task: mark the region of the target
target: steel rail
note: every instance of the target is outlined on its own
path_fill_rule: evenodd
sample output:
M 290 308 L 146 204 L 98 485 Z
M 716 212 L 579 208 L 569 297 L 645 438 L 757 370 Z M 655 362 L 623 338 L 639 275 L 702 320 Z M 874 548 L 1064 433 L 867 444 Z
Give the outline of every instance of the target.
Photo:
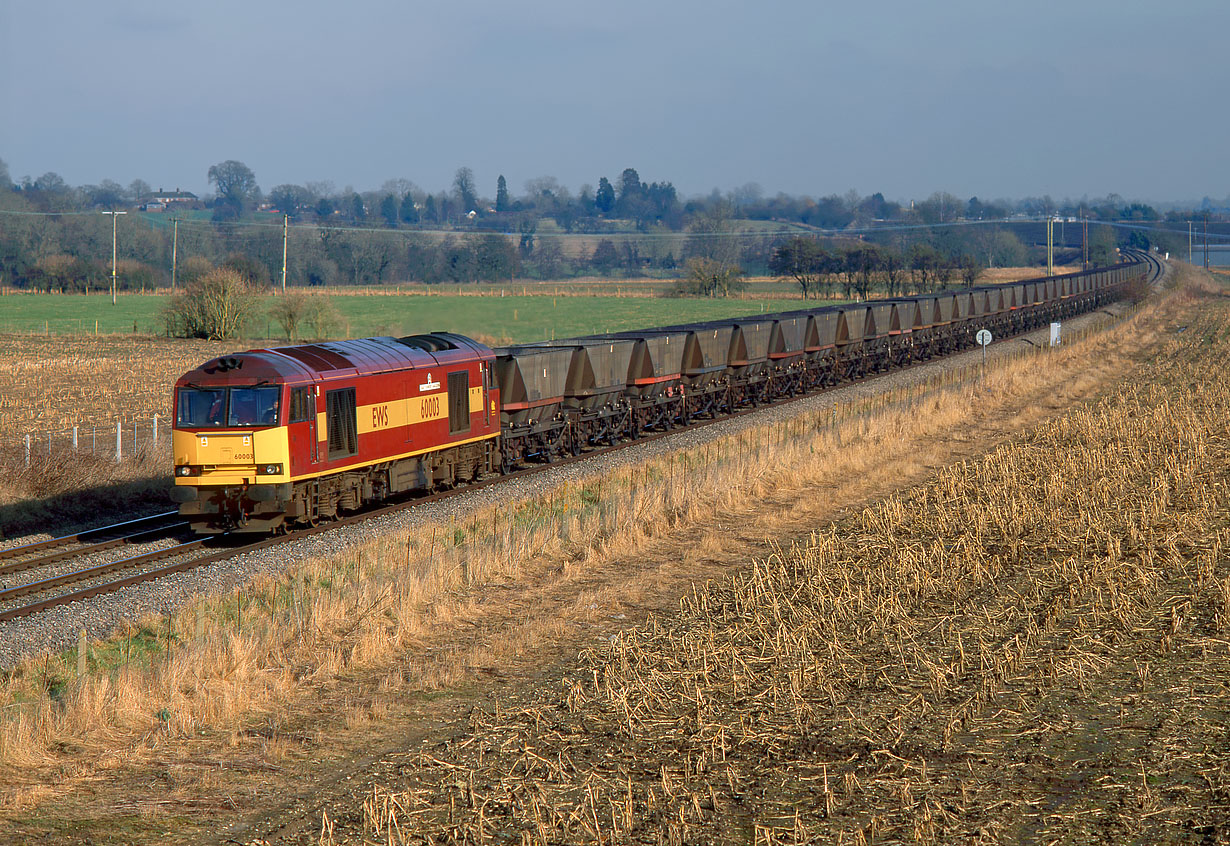
M 0 550 L 0 560 L 6 560 L 30 554 L 47 549 L 51 549 L 76 543 L 83 543 L 113 534 L 117 531 L 123 533 L 145 524 L 181 520 L 178 511 L 172 511 L 88 530 L 78 533 L 8 548 Z
M 176 546 L 139 555 L 56 576 L 30 583 L 0 590 L 0 603 L 33 593 L 41 593 L 66 585 L 108 574 L 120 570 L 127 569 L 175 556 L 202 547 L 209 539 L 196 539 Z M 33 606 L 23 606 L 0 613 L 0 621 L 26 615 L 25 613 L 14 613 L 24 611 Z M 53 603 L 43 606 L 46 607 L 62 603 Z
M 176 532 L 185 530 L 190 526 L 186 521 L 159 528 L 151 529 L 100 542 L 83 547 L 63 549 L 33 558 L 27 558 L 0 564 L 0 576 L 6 575 L 47 566 L 69 558 L 80 558 L 119 547 L 150 542 L 171 536 Z

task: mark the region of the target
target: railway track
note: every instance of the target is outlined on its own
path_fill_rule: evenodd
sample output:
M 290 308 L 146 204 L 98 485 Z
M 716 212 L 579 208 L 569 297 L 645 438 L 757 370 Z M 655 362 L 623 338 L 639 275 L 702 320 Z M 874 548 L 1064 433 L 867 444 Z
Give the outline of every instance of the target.
M 509 480 L 532 475 L 661 439 L 689 430 L 695 430 L 815 396 L 814 392 L 779 399 L 708 419 L 693 420 L 689 425 L 645 434 L 635 440 L 613 444 L 543 464 L 537 464 L 456 488 L 404 499 L 363 510 L 314 527 L 303 529 L 249 543 L 237 544 L 225 536 L 188 540 L 178 544 L 0 589 L 0 622 L 26 617 L 48 609 L 108 593 L 306 537 L 415 506 L 463 495 Z M 168 539 L 187 527 L 175 511 L 158 515 L 0 551 L 0 577 L 78 557 L 83 557 L 124 546 Z M 1164 275 L 1165 265 L 1149 253 L 1132 251 L 1132 256 L 1150 265 L 1150 284 L 1156 285 Z M 877 373 L 841 382 L 841 387 L 870 381 L 884 374 Z M 65 590 L 86 581 L 86 587 Z M 154 566 L 170 559 L 180 559 L 168 564 Z M 33 595 L 33 600 L 17 602 Z
M 78 545 L 89 545 L 95 552 L 132 542 L 138 542 L 133 538 L 174 527 L 184 527 L 188 525 L 175 510 L 142 518 L 101 527 L 75 534 L 58 537 L 0 550 L 0 562 L 11 561 L 40 553 L 46 553 L 38 560 L 45 561 L 51 558 L 47 550 L 60 550 Z M 0 564 L 0 574 L 26 568 Z M 78 554 L 81 550 L 73 549 L 64 556 Z
M 1121 249 L 1121 255 L 1125 258 L 1145 263 L 1149 269 L 1148 283 L 1155 287 L 1162 281 L 1166 274 L 1166 266 L 1162 260 L 1158 258 L 1149 251 L 1132 249 Z
M 636 440 L 618 443 L 549 463 L 537 464 L 470 484 L 371 508 L 316 526 L 240 545 L 232 542 L 225 536 L 195 539 L 174 546 L 72 571 L 0 590 L 0 623 L 26 617 L 51 608 L 94 597 L 273 546 L 298 540 L 339 527 L 356 523 L 416 506 L 470 493 L 506 481 L 540 473 L 688 431 L 698 429 L 774 407 L 805 399 L 809 394 L 741 410 L 732 414 L 695 422 L 691 425 L 648 434 Z M 55 562 L 115 547 L 124 541 L 113 539 L 88 548 L 54 553 Z M 164 566 L 149 568 L 150 564 L 195 553 L 204 552 Z M 65 588 L 84 581 L 94 582 L 87 587 L 61 592 Z M 51 555 L 20 569 L 50 564 Z M 31 594 L 39 598 L 20 604 L 8 604 Z M 857 384 L 876 377 L 869 376 L 844 384 Z M 122 572 L 127 574 L 108 581 L 107 576 Z M 16 549 L 33 548 L 47 541 Z M 0 574 L 6 572 L 0 564 Z

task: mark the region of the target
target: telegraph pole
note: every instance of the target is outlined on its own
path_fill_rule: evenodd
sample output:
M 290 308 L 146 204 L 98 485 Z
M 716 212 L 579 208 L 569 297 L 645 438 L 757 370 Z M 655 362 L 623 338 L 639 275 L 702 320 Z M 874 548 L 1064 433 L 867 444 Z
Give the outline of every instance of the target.
M 1088 220 L 1087 216 L 1082 216 L 1082 261 L 1083 269 L 1087 270 L 1089 266 L 1088 235 Z
M 1209 253 L 1208 230 L 1208 224 L 1209 214 L 1206 210 L 1204 217 L 1204 267 L 1207 271 L 1209 267 Z
M 284 214 L 284 235 L 283 248 L 282 265 L 281 286 L 283 295 L 286 290 L 287 262 L 288 228 L 288 214 Z
M 1189 228 L 1189 256 L 1188 261 L 1191 265 L 1193 258 L 1193 223 L 1190 219 L 1188 222 Z
M 1053 228 L 1054 216 L 1048 213 L 1046 233 L 1047 237 L 1047 277 L 1054 276 L 1053 255 L 1053 248 L 1054 244 L 1053 233 Z
M 174 293 L 176 287 L 177 269 L 177 247 L 178 225 L 178 217 L 173 218 L 173 248 L 172 261 L 171 288 Z
M 116 294 L 117 288 L 117 235 L 116 222 L 118 216 L 128 213 L 124 211 L 104 211 L 103 214 L 111 215 L 113 222 L 113 241 L 111 279 L 111 293 L 113 306 L 117 304 Z

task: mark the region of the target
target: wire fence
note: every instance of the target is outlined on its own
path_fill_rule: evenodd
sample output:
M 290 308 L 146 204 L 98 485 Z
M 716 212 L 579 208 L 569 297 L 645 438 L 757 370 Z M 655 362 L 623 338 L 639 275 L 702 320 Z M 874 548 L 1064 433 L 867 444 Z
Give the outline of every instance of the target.
M 118 418 L 113 421 L 74 426 L 68 429 L 0 433 L 0 454 L 10 466 L 17 465 L 28 469 L 34 463 L 70 456 L 89 456 L 118 463 L 147 456 L 151 453 L 170 446 L 170 428 L 165 418 L 157 414 L 150 417 Z

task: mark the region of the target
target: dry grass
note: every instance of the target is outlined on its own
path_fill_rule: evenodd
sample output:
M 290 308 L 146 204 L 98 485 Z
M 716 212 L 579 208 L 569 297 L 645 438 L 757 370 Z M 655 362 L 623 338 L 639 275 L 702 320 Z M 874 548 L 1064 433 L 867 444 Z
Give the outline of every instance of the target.
M 101 515 L 106 515 L 114 521 L 173 509 L 168 497 L 169 481 L 165 473 L 169 462 L 169 446 L 165 440 L 161 449 L 155 449 L 149 444 L 142 444 L 135 453 L 118 463 L 109 457 L 59 451 L 51 457 L 36 454 L 27 468 L 19 451 L 0 451 L 0 541 L 38 533 L 64 534 L 99 525 Z
M 1225 659 L 1230 624 L 1229 495 L 1221 470 L 1230 459 L 1230 384 L 1222 364 L 1230 350 L 1227 307 L 1207 304 L 1185 331 L 1171 331 L 1151 366 L 1099 403 L 1046 423 L 984 457 L 946 469 L 934 481 L 813 532 L 806 542 L 774 552 L 729 580 L 708 584 L 682 599 L 679 614 L 616 637 L 528 707 L 472 714 L 468 733 L 424 754 L 395 789 L 374 788 L 364 804 L 361 828 L 334 826 L 344 809 L 331 809 L 320 834 L 323 842 L 673 843 L 1226 841 L 1230 762 L 1224 737 L 1230 675 Z
M 948 374 L 933 383 L 861 404 L 760 429 L 610 476 L 565 486 L 547 497 L 473 515 L 466 522 L 380 538 L 357 552 L 312 562 L 278 580 L 264 580 L 235 596 L 203 598 L 180 609 L 171 620 L 149 620 L 117 640 L 90 645 L 87 677 L 76 679 L 74 652 L 29 663 L 7 677 L 0 702 L 8 706 L 0 730 L 0 753 L 9 800 L 58 767 L 92 773 L 119 747 L 139 757 L 202 732 L 230 731 L 262 720 L 362 672 L 380 677 L 382 693 L 447 687 L 558 638 L 559 628 L 534 618 L 498 643 L 439 637 L 456 621 L 475 618 L 479 591 L 579 576 L 597 564 L 634 556 L 648 542 L 687 533 L 701 519 L 775 492 L 827 486 L 874 469 L 886 450 L 909 449 L 905 436 L 925 439 L 969 417 L 972 409 L 1034 387 L 1042 377 L 1058 383 L 1075 379 L 1089 361 L 1149 324 L 1147 311 L 1114 330 L 1058 352 L 1035 351 L 993 371 L 985 385 L 970 384 L 975 372 Z M 344 719 L 357 726 L 381 711 L 370 700 L 355 703 Z M 614 587 L 599 588 L 588 605 L 608 604 Z M 718 541 L 711 538 L 688 553 L 703 557 Z

